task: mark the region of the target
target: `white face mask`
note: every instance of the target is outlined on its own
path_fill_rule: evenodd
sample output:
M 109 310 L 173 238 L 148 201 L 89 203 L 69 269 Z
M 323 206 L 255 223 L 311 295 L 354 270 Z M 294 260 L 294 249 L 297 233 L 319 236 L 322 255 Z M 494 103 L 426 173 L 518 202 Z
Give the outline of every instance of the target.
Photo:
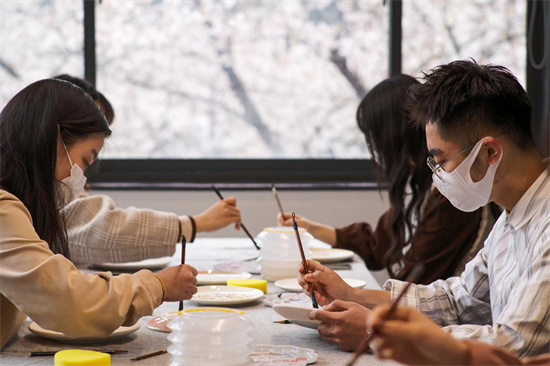
M 84 189 L 87 179 L 83 171 L 77 164 L 73 164 L 67 149 L 63 141 L 62 143 L 70 163 L 72 167 L 69 176 L 61 181 L 60 189 L 61 191 L 61 196 L 59 202 L 60 208 L 65 206 L 81 195 Z
M 502 158 L 502 152 L 497 163 L 490 165 L 484 177 L 480 181 L 475 182 L 471 179 L 470 172 L 472 166 L 479 152 L 486 137 L 482 139 L 475 145 L 470 153 L 459 166 L 449 173 L 446 172 L 441 168 L 436 175 L 435 172 L 432 177 L 437 189 L 457 208 L 466 212 L 471 212 L 487 204 L 489 200 L 493 185 L 495 174 Z

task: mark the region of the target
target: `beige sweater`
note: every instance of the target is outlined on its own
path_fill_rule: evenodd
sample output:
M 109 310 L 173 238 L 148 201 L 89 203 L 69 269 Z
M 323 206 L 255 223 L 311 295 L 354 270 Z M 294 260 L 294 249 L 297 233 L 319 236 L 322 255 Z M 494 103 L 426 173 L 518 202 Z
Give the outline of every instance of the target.
M 56 255 L 50 251 L 48 244 L 40 239 L 33 227 L 30 213 L 18 198 L 0 188 L 0 350 L 6 344 L 24 322 L 27 316 L 44 328 L 64 333 L 69 336 L 106 336 L 122 325 L 133 325 L 140 317 L 152 314 L 153 309 L 162 303 L 162 289 L 160 283 L 151 271 L 145 270 L 140 271 L 133 275 L 125 274 L 114 277 L 110 272 L 86 274 L 78 270 L 73 263 L 61 255 Z
M 178 237 L 180 224 L 183 233 L 189 241 L 192 234 L 192 227 L 188 216 L 178 216 L 173 213 L 130 207 L 122 209 L 117 207 L 115 203 L 108 195 L 84 195 L 70 203 L 60 211 L 64 217 L 67 228 L 71 258 L 74 263 L 132 262 L 147 259 L 173 255 Z

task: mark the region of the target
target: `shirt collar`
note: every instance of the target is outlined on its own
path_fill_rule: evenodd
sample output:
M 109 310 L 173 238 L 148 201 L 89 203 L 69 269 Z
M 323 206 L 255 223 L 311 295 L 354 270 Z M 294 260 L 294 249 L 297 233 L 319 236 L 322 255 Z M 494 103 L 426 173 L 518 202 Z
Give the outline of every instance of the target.
M 550 195 L 550 181 L 549 170 L 545 169 L 537 179 L 529 188 L 520 199 L 512 210 L 507 216 L 507 220 L 514 230 L 517 230 L 529 221 L 536 212 L 538 208 Z M 544 199 L 537 199 L 541 196 L 541 192 Z M 542 193 L 546 191 L 546 194 Z

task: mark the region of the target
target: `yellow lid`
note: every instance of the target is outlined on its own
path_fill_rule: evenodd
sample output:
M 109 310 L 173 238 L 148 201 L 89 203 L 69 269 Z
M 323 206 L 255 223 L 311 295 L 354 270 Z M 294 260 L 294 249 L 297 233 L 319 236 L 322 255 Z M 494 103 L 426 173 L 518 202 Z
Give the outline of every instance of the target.
M 184 310 L 185 313 L 199 312 L 208 311 L 216 311 L 229 313 L 246 314 L 244 313 L 246 312 L 233 309 L 221 308 L 196 308 L 192 309 Z M 182 312 L 178 312 L 178 315 L 182 315 Z
M 249 287 L 258 289 L 264 292 L 264 295 L 267 291 L 267 281 L 265 280 L 249 279 L 233 279 L 231 280 L 227 280 L 227 285 L 230 286 L 234 286 Z
M 54 366 L 111 366 L 111 358 L 109 354 L 94 351 L 86 350 L 79 350 L 76 349 L 72 350 L 65 350 L 57 352 L 54 357 Z
M 290 227 L 268 227 L 263 229 L 264 231 L 272 233 L 293 233 L 295 232 L 293 228 L 293 227 L 288 226 Z M 303 233 L 307 232 L 307 229 L 300 227 L 298 227 L 298 231 L 299 233 Z

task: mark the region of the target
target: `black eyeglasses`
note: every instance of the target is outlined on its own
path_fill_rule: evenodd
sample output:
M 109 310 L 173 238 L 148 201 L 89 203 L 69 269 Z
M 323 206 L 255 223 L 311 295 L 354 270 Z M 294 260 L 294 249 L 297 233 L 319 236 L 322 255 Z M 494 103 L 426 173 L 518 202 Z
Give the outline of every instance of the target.
M 444 181 L 444 180 L 441 175 L 441 172 L 444 171 L 443 165 L 446 164 L 465 152 L 473 148 L 479 141 L 469 146 L 465 149 L 451 158 L 441 163 L 436 163 L 436 162 L 433 156 L 428 156 L 427 160 L 427 164 L 430 169 L 431 169 L 432 173 L 436 175 L 440 180 Z

